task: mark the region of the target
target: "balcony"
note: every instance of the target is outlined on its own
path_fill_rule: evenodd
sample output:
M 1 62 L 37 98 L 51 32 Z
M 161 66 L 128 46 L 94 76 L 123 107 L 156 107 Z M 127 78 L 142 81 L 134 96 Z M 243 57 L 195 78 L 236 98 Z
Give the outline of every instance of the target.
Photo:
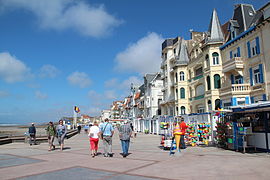
M 194 101 L 195 100 L 203 99 L 205 95 L 201 95 L 194 97 Z
M 223 73 L 230 72 L 234 70 L 242 70 L 244 67 L 243 58 L 241 57 L 234 57 L 233 59 L 225 61 L 223 64 Z
M 203 78 L 203 75 L 199 75 L 195 77 L 188 80 L 188 82 L 191 82 L 193 79 L 193 81 Z
M 222 94 L 220 94 L 221 96 L 230 95 L 249 95 L 250 91 L 250 84 L 231 84 L 233 85 L 222 88 L 220 92 Z
M 194 81 L 199 79 L 203 78 L 203 75 L 199 75 L 193 78 Z

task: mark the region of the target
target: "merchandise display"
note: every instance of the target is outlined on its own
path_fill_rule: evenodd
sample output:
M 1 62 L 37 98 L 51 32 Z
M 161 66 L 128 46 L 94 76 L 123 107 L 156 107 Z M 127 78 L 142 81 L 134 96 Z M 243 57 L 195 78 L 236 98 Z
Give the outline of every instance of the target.
M 196 124 L 192 123 L 190 124 L 186 124 L 188 125 L 186 137 L 186 142 L 187 144 L 192 146 L 201 145 L 208 145 L 209 138 L 210 134 L 211 130 L 210 132 L 211 125 L 208 123 L 202 123 Z

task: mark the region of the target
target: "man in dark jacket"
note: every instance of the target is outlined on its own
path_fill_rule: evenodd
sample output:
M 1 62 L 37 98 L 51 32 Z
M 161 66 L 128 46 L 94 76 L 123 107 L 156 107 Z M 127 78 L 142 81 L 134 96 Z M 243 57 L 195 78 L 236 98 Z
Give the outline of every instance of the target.
M 132 130 L 130 126 L 126 120 L 124 124 L 120 126 L 119 131 L 119 137 L 121 141 L 122 149 L 123 153 L 122 154 L 124 158 L 127 156 L 128 156 L 128 152 L 129 148 L 130 138 L 132 134 Z
M 36 144 L 36 129 L 34 123 L 32 123 L 32 124 L 29 128 L 29 132 L 28 130 L 29 134 L 30 138 L 29 136 L 29 141 L 30 147 L 32 145 L 32 141 L 34 141 L 35 146 Z

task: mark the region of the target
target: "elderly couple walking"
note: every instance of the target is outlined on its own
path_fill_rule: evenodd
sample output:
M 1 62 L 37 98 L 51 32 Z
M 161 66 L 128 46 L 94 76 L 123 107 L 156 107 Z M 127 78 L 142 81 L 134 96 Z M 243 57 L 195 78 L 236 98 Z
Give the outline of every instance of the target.
M 90 142 L 91 156 L 94 157 L 97 155 L 98 145 L 99 138 L 101 138 L 103 141 L 104 153 L 104 157 L 111 157 L 113 156 L 112 149 L 112 138 L 114 134 L 114 129 L 112 125 L 113 124 L 110 124 L 108 119 L 105 119 L 105 123 L 101 124 L 100 123 L 100 127 L 98 127 L 98 123 L 94 121 L 94 125 L 91 127 L 89 132 Z M 123 152 L 122 154 L 124 158 L 128 155 L 129 143 L 132 132 L 130 125 L 126 122 L 124 123 L 126 124 L 121 125 L 119 129 L 119 139 L 120 137 Z

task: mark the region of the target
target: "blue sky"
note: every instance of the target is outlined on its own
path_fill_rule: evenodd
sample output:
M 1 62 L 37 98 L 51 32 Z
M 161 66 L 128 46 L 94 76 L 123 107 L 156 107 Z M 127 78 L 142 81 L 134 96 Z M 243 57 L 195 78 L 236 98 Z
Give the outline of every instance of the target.
M 215 7 L 222 24 L 232 17 L 233 5 L 237 3 L 249 3 L 254 5 L 256 10 L 268 2 L 267 0 L 192 0 L 188 1 L 166 0 L 82 0 L 0 0 L 0 123 L 20 123 L 56 121 L 65 116 L 73 116 L 73 105 L 79 106 L 82 114 L 87 114 L 91 116 L 99 115 L 102 109 L 107 109 L 113 100 L 121 99 L 129 94 L 130 83 L 139 84 L 143 82 L 142 76 L 146 73 L 159 71 L 161 48 L 161 44 L 164 39 L 179 36 L 189 39 L 189 30 L 207 31 L 212 11 Z

